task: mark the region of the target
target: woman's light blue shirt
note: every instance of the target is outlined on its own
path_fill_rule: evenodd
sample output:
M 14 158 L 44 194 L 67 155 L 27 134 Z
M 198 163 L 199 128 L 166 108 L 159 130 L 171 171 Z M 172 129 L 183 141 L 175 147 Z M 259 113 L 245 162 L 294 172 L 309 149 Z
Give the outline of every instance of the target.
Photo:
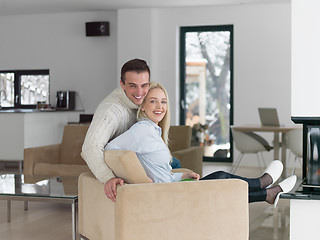
M 171 169 L 170 162 L 172 157 L 169 150 L 167 146 L 163 141 L 161 137 L 161 128 L 155 123 L 148 119 L 142 119 L 135 124 L 127 131 L 122 134 L 111 141 L 106 145 L 105 150 L 130 150 L 135 152 L 144 169 L 146 173 L 155 183 L 164 182 L 173 182 L 180 181 L 182 177 L 182 173 L 171 173 L 172 167 Z

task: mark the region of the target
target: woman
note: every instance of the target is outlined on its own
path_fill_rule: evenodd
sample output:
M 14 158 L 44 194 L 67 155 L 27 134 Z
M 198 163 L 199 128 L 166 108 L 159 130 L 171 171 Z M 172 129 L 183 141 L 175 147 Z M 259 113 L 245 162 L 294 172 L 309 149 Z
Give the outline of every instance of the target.
M 165 89 L 159 84 L 155 83 L 151 83 L 148 93 L 140 107 L 137 114 L 138 122 L 131 127 L 130 129 L 107 144 L 105 148 L 107 150 L 113 149 L 120 150 L 130 150 L 135 152 L 145 170 L 147 175 L 156 183 L 163 182 L 174 182 L 186 179 L 199 180 L 226 179 L 235 178 L 243 180 L 247 182 L 249 186 L 249 202 L 265 201 L 276 206 L 280 195 L 282 193 L 291 191 L 296 182 L 296 176 L 292 176 L 286 179 L 274 187 L 270 187 L 281 175 L 283 168 L 282 163 L 276 160 L 271 163 L 261 177 L 250 179 L 227 173 L 222 171 L 214 172 L 200 179 L 199 174 L 193 172 L 179 173 L 172 173 L 170 164 L 172 157 L 168 148 L 168 133 L 170 125 L 170 115 L 168 95 Z

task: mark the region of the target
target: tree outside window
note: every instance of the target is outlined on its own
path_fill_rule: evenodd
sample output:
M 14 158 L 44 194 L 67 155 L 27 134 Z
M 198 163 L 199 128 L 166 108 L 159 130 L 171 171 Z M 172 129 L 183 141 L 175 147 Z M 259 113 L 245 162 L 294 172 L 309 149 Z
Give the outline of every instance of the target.
M 232 63 L 233 26 L 215 26 L 181 27 L 181 90 L 181 95 L 182 105 L 180 119 L 181 124 L 185 124 L 193 127 L 193 144 L 204 146 L 205 152 L 205 158 L 211 158 L 205 160 L 216 160 L 231 161 L 232 146 L 230 138 L 230 126 L 232 123 Z
M 0 86 L 1 96 L 0 94 L 2 108 L 35 108 L 38 102 L 45 104 L 49 104 L 49 85 L 50 81 L 49 74 L 49 70 L 16 70 L 12 71 L 8 70 L 9 71 L 0 71 Z

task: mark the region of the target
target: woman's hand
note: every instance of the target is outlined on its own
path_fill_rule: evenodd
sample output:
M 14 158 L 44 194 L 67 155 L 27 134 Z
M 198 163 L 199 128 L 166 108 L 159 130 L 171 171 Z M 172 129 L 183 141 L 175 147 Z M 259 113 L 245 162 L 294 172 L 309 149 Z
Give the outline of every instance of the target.
M 198 180 L 200 179 L 200 175 L 194 172 L 185 172 L 184 174 L 183 172 L 182 179 L 193 179 Z

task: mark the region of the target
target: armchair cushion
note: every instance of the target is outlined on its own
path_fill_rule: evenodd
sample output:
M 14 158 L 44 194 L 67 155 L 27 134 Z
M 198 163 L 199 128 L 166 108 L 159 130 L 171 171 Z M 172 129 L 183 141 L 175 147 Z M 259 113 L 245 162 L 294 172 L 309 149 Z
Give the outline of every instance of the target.
M 69 164 L 86 165 L 86 163 L 80 155 L 81 150 L 83 142 L 87 132 L 89 125 L 68 125 L 66 126 L 65 126 L 62 140 L 60 148 L 60 154 L 59 158 L 61 164 Z
M 169 146 L 168 146 L 171 152 L 189 148 L 191 144 L 191 140 L 192 132 L 191 127 L 183 125 L 179 125 L 181 126 L 171 126 L 169 130 Z
M 202 176 L 202 169 L 203 165 L 202 160 L 204 152 L 203 148 L 199 146 L 191 146 L 192 129 L 188 126 L 181 125 L 179 126 L 171 126 L 169 130 L 169 148 L 173 157 L 177 158 L 181 163 L 181 167 L 184 168 L 190 169 L 196 172 Z
M 24 149 L 24 175 L 30 175 L 30 176 L 34 175 L 34 166 L 38 163 L 44 163 L 55 164 L 59 163 L 59 158 L 60 144 L 56 144 L 54 145 L 44 146 Z
M 90 171 L 85 162 L 80 155 L 83 142 L 89 125 L 87 124 L 78 124 L 76 125 L 66 125 L 64 129 L 62 142 L 59 144 L 37 147 L 33 147 L 24 149 L 24 172 L 25 182 L 32 183 L 45 179 L 58 176 L 79 176 L 83 172 Z
M 197 146 L 193 146 L 186 149 L 181 150 L 173 152 L 172 151 L 172 155 L 181 161 L 181 167 L 184 168 L 190 169 L 199 174 L 202 176 L 203 166 L 202 162 L 202 158 L 204 150 L 202 147 Z
M 104 152 L 104 158 L 106 163 L 116 176 L 123 179 L 127 183 L 150 183 L 150 178 L 146 174 L 141 164 L 136 155 L 133 151 L 121 150 L 108 150 Z
M 34 175 L 39 176 L 53 176 L 51 177 L 58 176 L 71 176 L 78 177 L 82 172 L 86 172 L 90 171 L 90 170 L 87 165 L 82 165 L 62 164 L 57 164 L 43 163 L 39 163 L 34 166 Z

